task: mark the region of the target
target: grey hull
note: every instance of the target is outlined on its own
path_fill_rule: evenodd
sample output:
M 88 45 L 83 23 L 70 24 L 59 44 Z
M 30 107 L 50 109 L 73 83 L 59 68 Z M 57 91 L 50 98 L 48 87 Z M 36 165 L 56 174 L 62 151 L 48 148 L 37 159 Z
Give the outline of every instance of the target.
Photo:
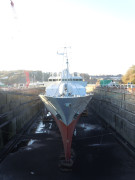
M 39 95 L 48 110 L 49 111 L 59 120 L 61 120 L 67 127 L 77 116 L 77 115 L 81 114 L 85 109 L 92 97 L 92 95 L 83 96 L 79 97 L 52 97 L 43 95 Z

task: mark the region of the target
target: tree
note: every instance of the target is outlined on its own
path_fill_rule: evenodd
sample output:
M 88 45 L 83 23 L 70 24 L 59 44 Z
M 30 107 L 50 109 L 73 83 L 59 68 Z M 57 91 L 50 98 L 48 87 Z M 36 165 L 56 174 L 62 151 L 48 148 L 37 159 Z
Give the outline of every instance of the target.
M 41 82 L 42 80 L 42 71 L 36 71 L 36 80 Z
M 127 71 L 125 75 L 123 75 L 122 80 L 122 82 L 126 84 L 129 83 L 135 84 L 135 65 L 132 65 Z
M 43 81 L 48 81 L 48 79 L 51 75 L 51 72 L 45 72 L 47 73 L 43 73 Z
M 90 76 L 86 73 L 81 73 L 80 75 L 83 79 L 84 80 L 88 82 L 89 82 L 89 80 Z

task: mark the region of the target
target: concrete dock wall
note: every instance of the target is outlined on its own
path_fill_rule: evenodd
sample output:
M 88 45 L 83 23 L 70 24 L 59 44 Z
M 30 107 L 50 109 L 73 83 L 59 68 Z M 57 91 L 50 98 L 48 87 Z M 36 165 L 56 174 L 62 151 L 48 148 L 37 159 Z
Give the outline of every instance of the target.
M 43 88 L 33 89 L 35 88 L 31 89 L 27 88 L 29 89 L 24 89 L 8 91 L 0 91 L 0 148 L 1 148 L 17 133 L 42 109 L 43 105 L 43 104 L 39 98 L 38 95 L 44 91 L 44 89 Z
M 120 92 L 118 89 L 108 88 L 96 88 L 94 91 L 94 95 L 92 100 L 90 104 L 91 106 L 98 115 L 103 118 L 108 125 L 121 137 L 122 137 L 126 144 L 127 142 L 134 150 L 135 146 L 135 94 L 131 94 L 127 92 L 125 93 Z

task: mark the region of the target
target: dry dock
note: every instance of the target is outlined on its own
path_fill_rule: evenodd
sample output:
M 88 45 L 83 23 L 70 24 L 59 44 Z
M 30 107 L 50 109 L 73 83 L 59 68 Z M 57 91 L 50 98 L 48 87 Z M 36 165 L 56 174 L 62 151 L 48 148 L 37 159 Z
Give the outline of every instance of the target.
M 82 116 L 79 121 L 74 132 L 72 147 L 74 154 L 74 162 L 72 171 L 64 172 L 59 168 L 59 162 L 61 155 L 63 152 L 63 145 L 59 131 L 54 120 L 49 115 L 49 119 L 45 118 L 46 113 L 43 105 L 38 98 L 38 93 L 42 93 L 43 89 L 29 89 L 24 91 L 2 92 L 0 94 L 1 100 L 3 97 L 3 103 L 0 103 L 1 117 L 1 126 L 0 131 L 1 135 L 0 168 L 0 180 L 54 180 L 82 180 L 86 179 L 97 180 L 134 180 L 135 176 L 135 159 L 123 145 L 117 139 L 115 135 L 122 137 L 123 130 L 122 127 L 128 127 L 128 123 L 121 127 L 121 123 L 118 123 L 120 118 L 118 113 L 119 112 L 124 112 L 123 107 L 130 107 L 126 105 L 119 106 L 120 102 L 124 104 L 129 103 L 128 99 L 129 94 L 125 95 L 107 91 L 99 90 L 95 90 L 94 98 L 89 105 L 88 110 L 88 116 Z M 130 144 L 127 141 L 131 136 L 124 139 L 125 144 Z M 134 101 L 130 97 L 130 104 Z M 125 112 L 129 115 L 130 113 L 126 110 Z M 124 99 L 115 99 L 118 98 L 124 97 Z M 133 118 L 135 114 L 131 112 Z M 113 128 L 114 121 L 116 124 Z M 130 133 L 130 130 L 125 132 Z M 108 125 L 104 124 L 105 121 Z M 108 114 L 110 109 L 110 115 Z M 119 117 L 119 118 L 113 118 L 114 117 Z M 112 112 L 114 116 L 111 115 Z

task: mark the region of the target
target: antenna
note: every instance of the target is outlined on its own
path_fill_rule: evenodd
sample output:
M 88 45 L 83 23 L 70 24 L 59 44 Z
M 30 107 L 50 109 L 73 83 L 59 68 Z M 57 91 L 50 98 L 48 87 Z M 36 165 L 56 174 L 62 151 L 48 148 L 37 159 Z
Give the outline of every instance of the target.
M 65 47 L 64 46 L 63 51 L 64 52 L 60 53 L 57 51 L 58 56 L 59 55 L 63 55 L 63 61 L 65 57 L 66 63 L 66 83 L 67 81 L 66 85 L 67 83 L 67 89 L 66 87 L 67 91 L 66 89 L 68 95 L 68 82 L 69 76 L 68 78 L 69 74 L 69 69 L 68 64 L 69 64 L 68 60 L 68 56 L 67 49 L 72 47 Z M 62 81 L 62 77 L 61 75 L 61 79 Z
M 65 47 L 67 46 L 63 47 L 63 52 L 59 52 L 57 51 L 58 56 L 59 55 L 63 55 L 63 60 L 65 57 L 66 61 L 66 63 L 67 67 L 66 65 L 67 78 L 67 82 L 68 84 L 68 79 L 69 69 L 68 64 L 69 64 L 68 60 L 68 56 L 67 49 L 69 49 L 70 48 L 71 50 L 71 46 L 67 47 Z

